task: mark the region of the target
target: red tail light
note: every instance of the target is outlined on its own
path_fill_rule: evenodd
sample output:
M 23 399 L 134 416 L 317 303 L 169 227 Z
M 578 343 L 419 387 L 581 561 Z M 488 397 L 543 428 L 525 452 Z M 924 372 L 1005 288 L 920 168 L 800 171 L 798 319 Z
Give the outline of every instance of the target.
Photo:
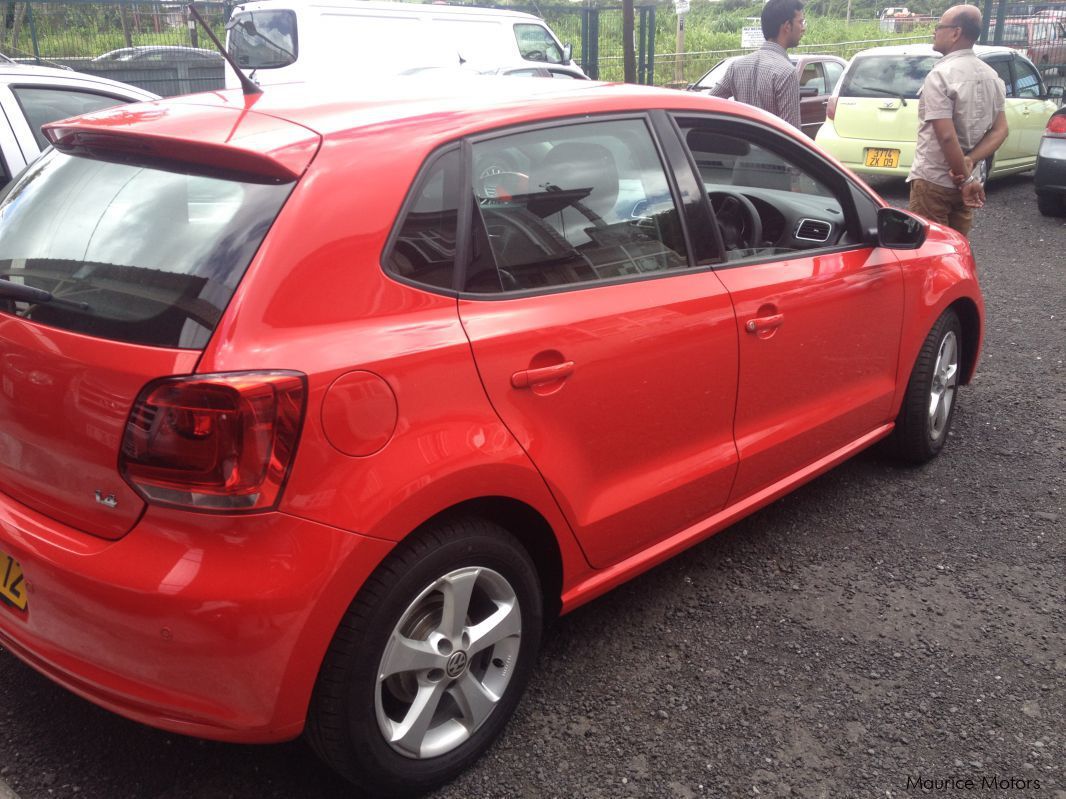
M 294 458 L 306 405 L 306 377 L 300 373 L 279 371 L 217 374 L 156 380 L 142 389 L 128 419 L 120 456 L 120 470 L 125 480 L 148 502 L 207 511 L 263 511 L 276 506 Z
M 1046 134 L 1059 135 L 1066 135 L 1066 114 L 1056 114 L 1050 118 L 1046 130 Z
M 833 95 L 828 102 L 826 112 L 827 119 L 831 120 L 835 119 L 835 113 L 837 106 L 838 96 Z

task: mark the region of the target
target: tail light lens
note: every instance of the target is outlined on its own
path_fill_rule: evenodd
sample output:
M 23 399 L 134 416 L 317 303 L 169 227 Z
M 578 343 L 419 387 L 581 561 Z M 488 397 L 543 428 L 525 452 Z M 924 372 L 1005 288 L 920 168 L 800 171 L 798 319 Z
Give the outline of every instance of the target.
M 827 119 L 834 120 L 837 106 L 838 96 L 835 95 L 830 97 L 827 105 L 826 114 Z
M 1056 114 L 1050 118 L 1046 129 L 1046 133 L 1051 135 L 1066 136 L 1066 114 Z
M 125 480 L 148 502 L 204 511 L 261 511 L 276 507 L 294 458 L 302 424 L 307 393 L 305 376 L 295 372 L 274 371 L 214 374 L 152 381 L 141 391 L 128 419 L 120 456 L 120 470 Z

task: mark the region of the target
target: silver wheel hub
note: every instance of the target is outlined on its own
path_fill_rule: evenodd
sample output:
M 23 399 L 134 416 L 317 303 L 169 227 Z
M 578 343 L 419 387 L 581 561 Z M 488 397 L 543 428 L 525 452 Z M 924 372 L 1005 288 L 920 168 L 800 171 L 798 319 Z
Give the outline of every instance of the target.
M 958 339 L 953 331 L 948 331 L 941 341 L 934 367 L 928 409 L 929 433 L 932 439 L 937 440 L 944 434 L 950 415 L 958 380 Z
M 379 728 L 388 745 L 402 755 L 415 759 L 437 757 L 454 749 L 469 739 L 493 713 L 513 676 L 521 641 L 521 613 L 515 590 L 503 576 L 488 568 L 471 567 L 450 571 L 426 587 L 404 611 L 388 639 L 379 665 L 375 693 L 375 710 Z

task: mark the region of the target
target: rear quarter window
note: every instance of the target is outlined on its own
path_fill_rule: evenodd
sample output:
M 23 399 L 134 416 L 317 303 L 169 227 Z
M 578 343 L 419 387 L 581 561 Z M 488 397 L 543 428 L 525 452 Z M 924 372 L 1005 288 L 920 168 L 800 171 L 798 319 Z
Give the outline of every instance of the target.
M 262 240 L 289 193 L 293 184 L 260 184 L 79 157 L 49 151 L 12 184 L 0 200 L 0 279 L 51 292 L 52 302 L 18 301 L 0 285 L 0 314 L 10 313 L 58 328 L 129 343 L 196 349 L 204 347 Z

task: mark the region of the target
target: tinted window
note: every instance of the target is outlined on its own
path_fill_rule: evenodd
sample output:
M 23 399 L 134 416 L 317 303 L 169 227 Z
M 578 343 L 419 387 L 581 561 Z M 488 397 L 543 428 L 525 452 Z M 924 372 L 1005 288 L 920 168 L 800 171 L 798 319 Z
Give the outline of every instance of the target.
M 828 92 L 821 64 L 816 62 L 814 63 L 809 63 L 804 67 L 799 80 L 801 87 L 814 87 L 820 95 Z
M 56 87 L 13 87 L 11 89 L 21 107 L 38 145 L 42 149 L 48 146 L 48 142 L 41 129 L 44 124 L 130 102 L 129 100 L 96 93 Z
M 824 62 L 823 66 L 825 70 L 828 90 L 832 92 L 844 69 L 842 65 L 836 62 Z
M 38 322 L 86 334 L 134 343 L 198 349 L 206 343 L 244 272 L 292 186 L 252 184 L 69 156 L 51 150 L 26 170 L 0 202 L 0 277 L 51 292 L 58 301 L 42 304 L 0 299 L 0 312 L 15 313 Z
M 555 63 L 564 63 L 563 54 L 558 44 L 550 33 L 545 27 L 535 24 L 516 24 L 514 28 L 516 39 L 522 59 Z
M 1032 66 L 1026 62 L 1016 59 L 1015 62 L 1015 69 L 1017 88 L 1017 96 L 1023 98 L 1038 98 L 1042 96 L 1043 92 L 1040 76 Z
M 589 123 L 517 134 L 474 144 L 476 228 L 465 288 L 473 292 L 538 289 L 650 274 L 683 268 L 688 264 L 679 219 L 656 148 L 644 122 L 637 120 Z
M 291 11 L 256 11 L 236 13 L 227 24 L 228 36 L 228 51 L 239 66 L 251 68 L 273 68 L 286 66 L 295 62 L 298 44 L 296 14 Z
M 885 55 L 863 57 L 855 59 L 841 88 L 840 95 L 851 97 L 875 97 L 898 96 L 909 98 L 917 98 L 923 82 L 939 56 L 898 56 Z
M 448 289 L 453 288 L 453 274 L 456 249 L 457 205 L 460 188 L 459 152 L 453 149 L 433 161 L 418 183 L 401 226 L 386 261 L 386 266 L 398 276 L 433 287 Z
M 772 147 L 755 141 L 736 125 L 723 127 L 715 121 L 692 119 L 679 122 L 713 208 L 729 261 L 788 254 L 800 250 L 838 244 L 845 232 L 844 210 L 847 199 L 840 196 L 815 172 L 805 167 L 790 153 L 791 145 L 784 143 Z
M 1007 97 L 1014 97 L 1014 88 L 1008 60 L 1003 59 L 994 61 L 987 62 L 996 72 L 1004 84 Z

